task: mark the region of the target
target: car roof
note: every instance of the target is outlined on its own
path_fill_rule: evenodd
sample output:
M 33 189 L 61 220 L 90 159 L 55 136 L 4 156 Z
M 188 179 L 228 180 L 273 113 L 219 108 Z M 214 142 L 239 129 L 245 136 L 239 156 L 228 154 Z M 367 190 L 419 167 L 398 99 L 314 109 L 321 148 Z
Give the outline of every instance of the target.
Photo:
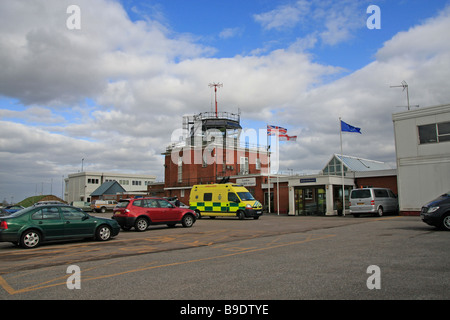
M 167 200 L 167 199 L 160 197 L 140 197 L 138 198 L 131 198 L 121 199 L 118 201 L 131 201 L 135 200 L 150 199 L 160 199 Z

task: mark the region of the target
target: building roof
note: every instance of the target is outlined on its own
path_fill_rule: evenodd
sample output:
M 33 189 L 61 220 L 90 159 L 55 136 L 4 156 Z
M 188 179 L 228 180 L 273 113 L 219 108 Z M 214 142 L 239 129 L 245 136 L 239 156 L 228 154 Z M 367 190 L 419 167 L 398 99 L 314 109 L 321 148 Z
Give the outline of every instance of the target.
M 386 170 L 393 169 L 389 165 L 383 162 L 356 157 L 337 154 L 333 154 L 339 161 L 343 161 L 344 165 L 351 171 L 357 172 L 366 171 Z
M 118 193 L 126 192 L 126 190 L 116 181 L 108 181 L 106 182 L 105 182 L 93 192 L 92 191 L 91 196 L 114 195 Z
M 383 162 L 356 157 L 338 154 L 334 154 L 322 171 L 324 175 L 342 175 L 341 167 L 343 162 L 344 173 L 349 172 L 368 172 L 384 170 L 393 170 L 390 166 Z

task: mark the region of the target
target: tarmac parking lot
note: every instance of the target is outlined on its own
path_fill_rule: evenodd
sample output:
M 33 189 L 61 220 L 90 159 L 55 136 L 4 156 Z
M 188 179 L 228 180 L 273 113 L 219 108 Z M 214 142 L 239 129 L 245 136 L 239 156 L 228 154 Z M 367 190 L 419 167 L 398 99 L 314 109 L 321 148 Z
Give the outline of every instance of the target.
M 192 228 L 152 226 L 145 232 L 123 231 L 115 238 L 107 242 L 81 241 L 42 244 L 39 248 L 28 250 L 19 248 L 9 243 L 0 243 L 0 299 L 16 300 L 27 299 L 132 299 L 204 301 L 209 300 L 269 300 L 330 299 L 334 300 L 401 299 L 426 300 L 450 298 L 450 279 L 448 247 L 450 232 L 440 231 L 423 223 L 419 217 L 389 216 L 380 218 L 368 217 L 322 217 L 265 215 L 258 220 L 216 219 L 199 219 Z

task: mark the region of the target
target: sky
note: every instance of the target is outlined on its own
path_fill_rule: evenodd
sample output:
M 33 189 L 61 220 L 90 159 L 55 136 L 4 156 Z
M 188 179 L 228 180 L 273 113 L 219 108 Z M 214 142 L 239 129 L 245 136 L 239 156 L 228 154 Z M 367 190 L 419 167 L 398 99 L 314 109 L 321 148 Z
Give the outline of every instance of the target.
M 450 0 L 361 1 L 357 0 L 322 1 L 316 0 L 248 0 L 244 1 L 168 0 L 141 1 L 127 0 L 17 0 L 0 2 L 0 201 L 19 202 L 27 197 L 42 194 L 62 195 L 64 178 L 81 170 L 82 158 L 85 171 L 133 173 L 155 175 L 157 181 L 164 181 L 163 153 L 171 142 L 172 132 L 181 128 L 183 116 L 212 110 L 213 92 L 209 83 L 223 83 L 218 90 L 218 111 L 240 112 L 242 128 L 256 130 L 265 129 L 267 124 L 286 127 L 289 135 L 297 135 L 297 142 L 280 142 L 279 172 L 312 173 L 320 171 L 335 153 L 340 153 L 339 118 L 361 129 L 362 134 L 343 133 L 343 154 L 386 162 L 394 168 L 396 162 L 392 114 L 406 111 L 406 91 L 389 87 L 407 81 L 412 109 L 450 103 L 449 77 L 450 73 Z M 374 4 L 379 10 L 366 10 Z

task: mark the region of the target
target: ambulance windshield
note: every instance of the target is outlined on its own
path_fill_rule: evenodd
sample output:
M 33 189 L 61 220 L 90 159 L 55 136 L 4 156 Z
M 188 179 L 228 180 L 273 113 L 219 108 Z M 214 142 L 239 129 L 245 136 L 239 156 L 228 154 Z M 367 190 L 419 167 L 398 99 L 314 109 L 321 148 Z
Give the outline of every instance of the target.
M 237 193 L 239 197 L 242 201 L 255 200 L 251 193 L 249 192 L 237 192 Z

